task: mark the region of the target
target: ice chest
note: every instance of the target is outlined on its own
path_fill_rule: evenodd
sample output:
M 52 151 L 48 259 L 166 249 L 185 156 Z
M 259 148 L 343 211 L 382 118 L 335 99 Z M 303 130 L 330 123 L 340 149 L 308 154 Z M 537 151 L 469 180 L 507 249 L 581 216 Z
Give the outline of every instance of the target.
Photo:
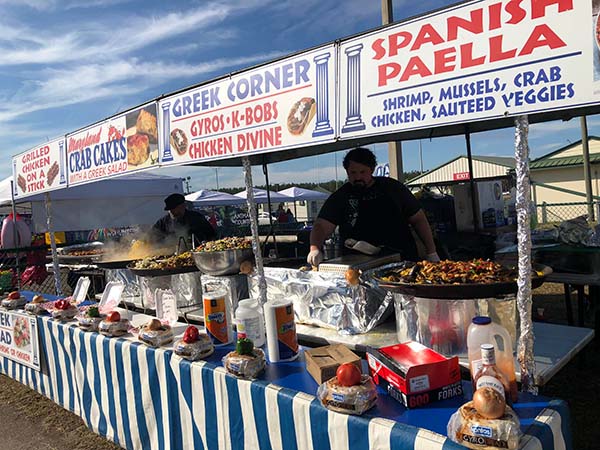
M 411 341 L 375 349 L 368 349 L 367 358 L 370 373 L 375 383 L 382 387 L 394 398 L 408 408 L 413 408 L 425 405 L 435 401 L 447 399 L 463 394 L 458 357 L 448 358 L 417 342 Z
M 336 375 L 337 368 L 344 363 L 353 363 L 361 370 L 361 358 L 343 345 L 339 344 L 335 344 L 311 349 L 304 352 L 307 370 L 317 383 L 321 384 Z

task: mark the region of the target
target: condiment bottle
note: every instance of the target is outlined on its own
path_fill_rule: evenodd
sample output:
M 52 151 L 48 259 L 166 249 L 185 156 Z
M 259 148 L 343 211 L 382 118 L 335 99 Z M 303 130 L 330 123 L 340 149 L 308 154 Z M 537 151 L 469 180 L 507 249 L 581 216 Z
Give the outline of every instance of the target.
M 494 346 L 491 344 L 482 344 L 481 347 L 482 364 L 473 377 L 474 391 L 482 387 L 491 387 L 503 395 L 506 399 L 507 403 L 510 402 L 510 388 L 508 380 L 496 365 L 495 352 Z
M 265 342 L 265 331 L 263 315 L 261 313 L 257 299 L 243 299 L 238 302 L 238 306 L 235 313 L 235 319 L 237 327 L 237 338 L 244 337 L 251 339 L 254 343 L 255 347 L 262 347 Z
M 492 322 L 489 317 L 482 316 L 478 316 L 473 318 L 467 332 L 467 341 L 468 355 L 471 377 L 473 380 L 475 374 L 482 365 L 481 344 L 493 344 L 495 352 L 496 365 L 508 380 L 510 396 L 507 396 L 513 403 L 517 401 L 518 392 L 513 354 L 512 351 L 512 341 L 509 332 L 502 326 Z

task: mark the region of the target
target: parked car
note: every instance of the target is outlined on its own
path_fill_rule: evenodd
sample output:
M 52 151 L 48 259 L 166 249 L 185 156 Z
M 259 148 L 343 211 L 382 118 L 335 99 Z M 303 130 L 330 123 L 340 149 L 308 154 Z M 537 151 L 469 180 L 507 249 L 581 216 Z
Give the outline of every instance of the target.
M 268 212 L 260 212 L 258 215 L 258 225 L 270 225 L 269 214 Z M 277 218 L 272 216 L 272 219 L 275 224 L 277 222 Z

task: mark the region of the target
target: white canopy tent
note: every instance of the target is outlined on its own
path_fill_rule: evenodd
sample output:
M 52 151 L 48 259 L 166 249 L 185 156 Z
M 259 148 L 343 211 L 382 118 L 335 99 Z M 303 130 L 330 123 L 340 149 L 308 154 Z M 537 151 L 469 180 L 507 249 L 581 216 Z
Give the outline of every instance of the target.
M 328 198 L 329 194 L 318 191 L 297 187 L 291 187 L 277 192 L 288 197 L 289 197 L 295 201 L 299 201 L 303 200 L 307 201 L 316 200 L 324 200 Z
M 52 224 L 53 231 L 67 231 L 152 224 L 164 214 L 164 198 L 172 193 L 183 193 L 183 184 L 181 178 L 167 176 L 144 172 L 121 177 L 49 192 L 49 196 L 51 204 Z M 47 219 L 45 203 L 45 194 L 40 194 L 19 199 L 19 204 L 31 204 L 33 232 L 47 232 Z M 9 179 L 7 192 L 4 191 L 4 179 L 0 184 L 0 205 L 9 205 L 11 201 Z
M 257 203 L 268 203 L 270 198 L 270 203 L 277 202 L 290 202 L 294 200 L 292 198 L 283 194 L 273 191 L 270 192 L 268 198 L 267 190 L 257 188 L 253 188 L 254 202 Z M 247 190 L 245 190 L 235 194 L 235 196 L 245 200 L 247 195 Z
M 186 200 L 192 203 L 194 207 L 200 208 L 208 206 L 221 206 L 240 205 L 245 203 L 245 199 L 238 196 L 216 191 L 204 190 L 201 190 L 185 195 Z

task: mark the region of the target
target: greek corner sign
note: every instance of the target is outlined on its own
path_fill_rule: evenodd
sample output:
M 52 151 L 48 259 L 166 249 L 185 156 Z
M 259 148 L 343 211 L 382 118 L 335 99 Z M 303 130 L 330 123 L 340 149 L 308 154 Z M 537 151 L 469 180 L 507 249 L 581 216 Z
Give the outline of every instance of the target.
M 158 139 L 156 103 L 150 103 L 144 106 L 74 133 L 67 135 L 66 162 L 68 181 L 69 186 L 76 185 L 120 175 L 130 172 L 155 167 L 158 163 Z
M 15 198 L 20 198 L 47 191 L 59 188 L 66 187 L 66 181 L 64 163 L 64 158 L 65 142 L 64 138 L 59 138 L 26 151 L 13 157 L 12 163 L 13 173 L 13 192 Z
M 329 45 L 226 78 L 167 98 L 159 102 L 159 109 L 161 129 L 161 165 L 167 165 L 206 161 L 318 144 L 333 141 L 335 136 L 335 73 L 336 67 L 335 46 Z
M 595 78 L 594 60 L 598 60 L 598 45 L 593 27 L 592 0 L 490 0 L 471 2 L 343 42 L 340 47 L 339 121 L 341 138 L 372 135 L 529 113 L 539 113 L 598 102 L 600 85 Z
M 36 317 L 31 316 L 24 314 L 0 311 L 0 355 L 37 370 L 40 370 L 40 359 L 38 333 Z

